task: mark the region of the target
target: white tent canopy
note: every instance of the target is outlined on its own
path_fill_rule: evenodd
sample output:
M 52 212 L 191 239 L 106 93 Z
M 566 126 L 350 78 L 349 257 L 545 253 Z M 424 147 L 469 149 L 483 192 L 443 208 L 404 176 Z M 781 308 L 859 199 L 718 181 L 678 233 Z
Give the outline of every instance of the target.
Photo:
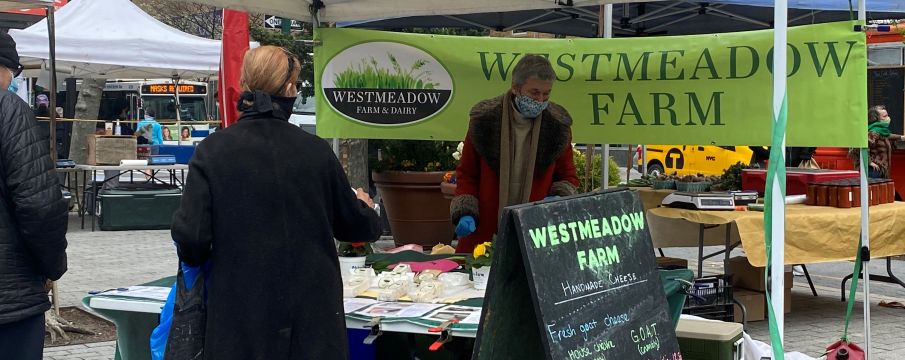
M 324 6 L 320 13 L 319 21 L 326 22 L 351 21 L 368 19 L 432 15 L 447 15 L 540 9 L 597 5 L 607 3 L 644 2 L 648 0 L 495 0 L 426 0 L 410 1 L 388 0 L 321 0 Z M 296 20 L 309 21 L 311 17 L 310 6 L 317 0 L 192 0 L 196 2 L 215 6 L 281 16 Z
M 193 78 L 214 76 L 218 73 L 220 58 L 220 41 L 207 39 L 184 33 L 153 18 L 127 0 L 74 0 L 55 13 L 57 69 L 68 77 L 123 78 L 142 78 L 171 77 L 175 72 L 184 78 Z M 10 35 L 16 40 L 18 52 L 24 65 L 41 65 L 42 69 L 48 69 L 48 32 L 46 19 L 23 30 L 9 30 Z

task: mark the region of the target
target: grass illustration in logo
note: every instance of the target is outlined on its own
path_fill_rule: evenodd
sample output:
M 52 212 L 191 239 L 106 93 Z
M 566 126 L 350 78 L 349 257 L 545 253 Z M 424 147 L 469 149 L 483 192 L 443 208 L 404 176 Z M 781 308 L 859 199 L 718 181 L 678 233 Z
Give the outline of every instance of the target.
M 392 72 L 379 66 L 376 60 L 372 56 L 369 62 L 363 59 L 357 67 L 350 67 L 335 76 L 334 85 L 339 88 L 397 89 L 434 89 L 439 85 L 431 80 L 429 71 L 416 72 L 423 68 L 428 62 L 422 59 L 417 60 L 408 70 L 403 69 L 394 56 L 388 53 L 387 55 L 393 68 Z
M 360 62 L 351 61 L 345 69 L 332 75 L 333 86 L 324 88 L 325 96 L 334 109 L 350 118 L 370 124 L 379 125 L 403 125 L 420 121 L 434 115 L 449 102 L 452 92 L 442 81 L 433 80 L 431 71 L 437 68 L 434 64 L 420 56 L 411 56 L 406 58 L 416 59 L 409 67 L 402 66 L 393 53 L 386 53 L 390 66 L 378 62 L 374 57 L 360 58 Z

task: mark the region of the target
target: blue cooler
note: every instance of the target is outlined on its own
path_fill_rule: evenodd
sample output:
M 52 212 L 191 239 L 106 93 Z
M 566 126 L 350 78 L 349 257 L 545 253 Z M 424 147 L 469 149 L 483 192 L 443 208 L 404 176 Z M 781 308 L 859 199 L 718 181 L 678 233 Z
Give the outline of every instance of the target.
M 351 360 L 374 360 L 376 357 L 376 345 L 367 345 L 363 343 L 364 340 L 370 333 L 369 329 L 351 329 L 347 328 L 347 337 L 349 344 L 349 354 Z

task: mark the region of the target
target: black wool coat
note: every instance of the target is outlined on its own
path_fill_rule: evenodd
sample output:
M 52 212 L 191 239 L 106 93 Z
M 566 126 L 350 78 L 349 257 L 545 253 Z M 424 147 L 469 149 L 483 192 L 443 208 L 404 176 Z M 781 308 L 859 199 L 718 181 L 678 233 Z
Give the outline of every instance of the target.
M 15 94 L 2 89 L 0 93 L 0 325 L 19 321 L 42 313 L 51 307 L 44 285 L 46 280 L 58 280 L 67 270 L 66 239 L 68 212 L 49 152 L 48 139 L 43 136 L 38 123 L 28 105 Z
M 246 110 L 237 123 L 210 136 L 198 145 L 192 158 L 180 208 L 174 216 L 172 231 L 180 261 L 197 266 L 209 260 L 210 269 L 207 284 L 207 319 L 205 349 L 205 359 L 346 359 L 348 355 L 339 266 L 334 241 L 375 241 L 380 235 L 379 219 L 375 211 L 356 198 L 340 165 L 327 142 L 289 123 L 288 114 L 258 92 L 255 108 Z

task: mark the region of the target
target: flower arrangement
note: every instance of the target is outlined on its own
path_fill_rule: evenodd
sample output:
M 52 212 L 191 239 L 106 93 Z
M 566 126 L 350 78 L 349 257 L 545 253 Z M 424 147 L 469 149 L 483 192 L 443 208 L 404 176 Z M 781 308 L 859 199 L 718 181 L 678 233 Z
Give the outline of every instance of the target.
M 457 165 L 460 160 L 464 145 L 464 142 L 459 142 L 456 148 L 456 151 L 451 154 L 451 156 L 455 161 Z M 456 184 L 456 171 L 448 171 L 443 178 L 443 183 Z
M 484 267 L 489 267 L 492 262 L 493 247 L 491 242 L 485 242 L 477 245 L 473 251 L 472 257 L 469 260 L 469 265 L 474 269 L 478 269 Z
M 410 171 L 423 172 L 446 171 L 455 169 L 457 160 L 450 156 L 454 147 L 454 142 L 438 141 L 396 140 L 380 140 L 378 146 L 380 150 L 379 159 L 371 164 L 371 168 L 378 172 L 385 171 Z
M 364 242 L 340 242 L 338 249 L 338 256 L 343 257 L 362 257 L 367 255 L 373 253 L 373 248 L 372 250 L 371 244 Z

